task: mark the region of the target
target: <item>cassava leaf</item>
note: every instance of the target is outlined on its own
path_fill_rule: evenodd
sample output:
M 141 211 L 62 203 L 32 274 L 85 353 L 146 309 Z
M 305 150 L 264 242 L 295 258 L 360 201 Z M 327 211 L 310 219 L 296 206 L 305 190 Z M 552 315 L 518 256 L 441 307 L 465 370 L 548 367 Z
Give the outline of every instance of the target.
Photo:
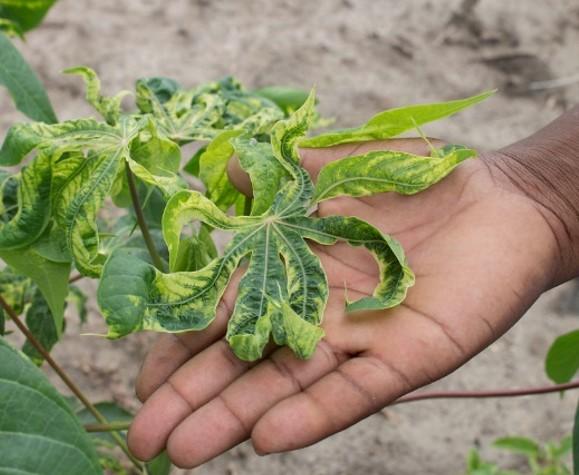
M 88 298 L 86 294 L 78 287 L 74 285 L 70 285 L 69 289 L 69 293 L 66 299 L 67 303 L 76 307 L 77 312 L 81 325 L 86 323 L 88 314 L 87 306 Z
M 63 327 L 65 300 L 68 293 L 68 280 L 70 272 L 70 263 L 54 262 L 40 255 L 34 245 L 27 248 L 8 251 L 4 251 L 0 250 L 0 258 L 7 264 L 17 273 L 30 278 L 38 287 L 49 305 L 55 326 L 59 334 Z
M 300 358 L 310 357 L 323 333 L 320 326 L 328 294 L 328 283 L 318 257 L 309 249 L 305 239 L 328 245 L 339 239 L 368 248 L 377 257 L 381 271 L 381 280 L 372 297 L 348 304 L 350 309 L 386 308 L 400 303 L 414 278 L 406 263 L 401 247 L 397 242 L 361 220 L 341 217 L 317 219 L 308 216 L 314 191 L 310 177 L 300 165 L 296 146 L 315 118 L 313 92 L 302 107 L 288 119 L 275 125 L 271 133 L 271 146 L 262 163 L 256 160 L 240 160 L 253 175 L 256 196 L 260 196 L 259 207 L 264 207 L 270 182 L 256 180 L 269 157 L 273 156 L 285 171 L 286 176 L 275 196 L 269 196 L 269 206 L 258 216 L 227 217 L 212 201 L 195 191 L 180 191 L 169 200 L 163 218 L 163 232 L 170 254 L 170 268 L 174 269 L 179 253 L 182 229 L 190 221 L 199 220 L 214 228 L 235 231 L 235 236 L 222 255 L 198 271 L 163 274 L 131 253 L 121 250 L 113 253 L 105 265 L 98 293 L 98 300 L 109 327 L 109 337 L 119 337 L 140 329 L 175 332 L 205 328 L 214 319 L 217 306 L 234 271 L 244 257 L 250 257 L 249 266 L 239 285 L 237 301 L 228 325 L 227 338 L 237 356 L 245 360 L 258 360 L 272 335 L 276 343 L 289 346 Z M 251 141 L 237 142 L 240 157 L 249 153 L 243 148 L 255 146 Z
M 222 131 L 209 145 L 199 159 L 199 176 L 206 188 L 208 197 L 222 210 L 227 210 L 239 200 L 243 197 L 241 194 L 233 185 L 229 180 L 227 172 L 227 166 L 233 154 L 234 149 L 230 142 L 231 139 L 239 135 L 242 131 L 232 130 Z
M 514 436 L 504 437 L 497 439 L 492 443 L 494 447 L 506 450 L 515 453 L 531 456 L 538 456 L 540 452 L 540 447 L 538 443 L 533 440 L 526 437 Z
M 25 306 L 29 301 L 34 291 L 34 289 L 30 279 L 24 276 L 14 273 L 12 269 L 7 266 L 0 274 L 0 294 L 2 297 L 15 312 L 17 314 L 21 314 L 24 310 Z
M 65 400 L 58 393 L 45 377 L 42 372 L 0 338 L 0 395 L 0 452 L 2 456 L 0 462 L 0 472 L 8 474 L 69 475 L 93 475 L 102 474 L 94 448 L 83 428 Z
M 45 90 L 40 80 L 8 38 L 0 31 L 0 84 L 6 87 L 11 96 L 14 101 L 16 108 L 32 119 L 48 123 L 55 123 L 57 119 Z
M 50 351 L 57 342 L 64 329 L 57 330 L 54 319 L 47 302 L 38 288 L 34 293 L 30 306 L 27 310 L 25 319 L 26 325 L 30 331 L 48 352 Z M 35 364 L 40 365 L 44 362 L 44 358 L 28 340 L 23 345 L 22 350 Z
M 13 21 L 4 18 L 0 18 L 0 32 L 4 33 L 9 37 L 18 37 L 24 40 L 24 33 L 21 28 L 19 24 Z
M 131 93 L 128 91 L 122 91 L 118 93 L 113 97 L 106 97 L 101 94 L 101 83 L 95 71 L 85 66 L 64 69 L 64 73 L 78 75 L 82 77 L 86 86 L 86 99 L 105 120 L 109 124 L 114 125 L 119 121 L 121 113 L 121 103 L 124 97 Z
M 18 186 L 17 190 L 17 211 L 9 221 L 0 225 L 0 249 L 4 251 L 23 248 L 33 243 L 41 236 L 49 222 L 51 206 L 52 162 L 51 157 L 47 154 L 41 153 L 32 161 L 30 165 L 24 168 L 17 179 Z
M 299 146 L 309 148 L 319 148 L 332 146 L 345 143 L 388 139 L 427 123 L 449 116 L 480 102 L 491 96 L 495 91 L 487 91 L 480 94 L 463 99 L 439 103 L 413 105 L 409 106 L 391 109 L 380 113 L 373 117 L 365 124 L 359 127 L 334 131 L 307 138 L 301 140 Z
M 276 104 L 288 115 L 301 107 L 308 97 L 308 91 L 296 88 L 281 86 L 269 86 L 253 91 L 257 94 L 270 100 Z
M 231 129 L 241 130 L 252 135 L 256 135 L 268 133 L 272 125 L 283 116 L 282 110 L 267 98 L 245 91 L 238 82 L 230 78 L 191 89 L 183 89 L 166 78 L 150 78 L 137 81 L 137 105 L 142 112 L 151 114 L 163 134 L 175 142 L 182 144 L 198 140 L 205 141 L 215 138 L 221 131 Z
M 0 17 L 5 18 L 17 24 L 20 31 L 25 32 L 34 28 L 39 25 L 50 8 L 55 4 L 57 0 L 0 0 Z
M 441 150 L 441 155 L 431 156 L 419 156 L 399 151 L 375 151 L 356 156 L 352 156 L 331 162 L 322 168 L 319 174 L 315 190 L 315 201 L 323 201 L 334 197 L 347 195 L 357 197 L 383 192 L 394 191 L 401 194 L 410 195 L 420 192 L 439 181 L 446 176 L 463 161 L 476 155 L 474 150 L 458 146 L 448 146 Z
M 259 215 L 267 211 L 274 199 L 277 193 L 287 182 L 290 178 L 290 175 L 284 167 L 275 157 L 269 144 L 258 142 L 254 139 L 249 139 L 246 137 L 237 137 L 231 141 L 242 167 L 249 175 L 253 186 L 253 200 L 251 212 L 252 215 Z
M 560 336 L 554 341 L 549 350 L 547 355 L 545 364 L 546 372 L 550 379 L 559 384 L 565 383 L 570 381 L 579 369 L 579 329 Z
M 57 228 L 53 233 L 62 235 L 62 240 L 73 257 L 75 266 L 84 275 L 95 277 L 99 275 L 104 258 L 100 252 L 100 243 L 96 219 L 98 211 L 109 194 L 119 174 L 124 173 L 127 163 L 138 177 L 150 184 L 161 187 L 168 195 L 180 188 L 173 170 L 178 166 L 179 152 L 175 144 L 157 134 L 153 124 L 146 118 L 139 119 L 123 116 L 117 125 L 113 126 L 88 119 L 68 121 L 53 125 L 37 123 L 16 125 L 10 130 L 0 153 L 0 162 L 7 164 L 19 163 L 27 154 L 36 149 L 51 157 L 56 163 L 53 170 L 54 183 L 52 194 L 54 219 Z

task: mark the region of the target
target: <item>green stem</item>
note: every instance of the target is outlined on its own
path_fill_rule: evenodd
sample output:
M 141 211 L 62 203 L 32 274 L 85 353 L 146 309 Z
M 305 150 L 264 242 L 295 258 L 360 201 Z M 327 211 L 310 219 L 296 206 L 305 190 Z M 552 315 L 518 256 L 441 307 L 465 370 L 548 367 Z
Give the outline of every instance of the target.
M 0 305 L 9 316 L 19 330 L 21 331 L 31 344 L 42 356 L 64 383 L 94 417 L 100 424 L 108 424 L 107 420 L 89 400 L 75 383 L 70 378 L 66 373 L 56 362 L 49 353 L 24 324 L 11 306 L 10 306 L 0 294 Z M 112 436 L 123 451 L 135 466 L 141 471 L 142 465 L 129 451 L 123 439 L 119 433 L 113 431 Z
M 163 262 L 157 250 L 154 242 L 152 238 L 142 210 L 134 176 L 128 165 L 126 165 L 127 180 L 132 201 L 137 221 L 147 248 L 152 260 L 154 266 L 161 271 L 164 271 L 164 267 Z
M 131 422 L 123 421 L 113 421 L 106 424 L 85 424 L 84 427 L 85 431 L 92 433 L 95 432 L 104 432 L 125 431 L 129 429 Z

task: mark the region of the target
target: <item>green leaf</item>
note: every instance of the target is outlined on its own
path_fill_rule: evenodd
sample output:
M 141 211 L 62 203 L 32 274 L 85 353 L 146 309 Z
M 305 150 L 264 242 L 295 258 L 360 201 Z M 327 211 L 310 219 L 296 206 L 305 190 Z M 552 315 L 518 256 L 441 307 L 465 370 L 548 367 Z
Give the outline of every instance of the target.
M 78 287 L 74 285 L 69 285 L 69 293 L 66 299 L 67 303 L 75 306 L 76 308 L 81 325 L 87 322 L 87 318 L 88 314 L 87 307 L 88 298 L 86 294 Z
M 41 236 L 49 222 L 51 206 L 52 162 L 49 155 L 41 153 L 22 171 L 18 180 L 17 211 L 11 220 L 0 226 L 0 250 L 4 251 L 23 248 L 28 246 L 34 242 Z
M 231 140 L 233 146 L 242 167 L 249 174 L 253 189 L 253 202 L 251 210 L 251 215 L 259 215 L 267 211 L 279 190 L 285 185 L 290 178 L 290 175 L 285 168 L 275 157 L 269 144 L 257 142 L 255 139 L 250 139 L 246 137 L 238 137 Z
M 152 460 L 146 464 L 147 475 L 170 475 L 171 470 L 172 466 L 171 462 L 166 452 L 164 451 Z
M 68 280 L 70 272 L 70 263 L 64 263 L 54 262 L 42 257 L 34 246 L 23 249 L 7 251 L 0 250 L 0 258 L 6 262 L 17 273 L 29 278 L 38 286 L 49 306 L 54 320 L 55 327 L 60 335 L 60 331 L 63 327 L 65 299 L 68 293 Z
M 244 91 L 240 84 L 231 78 L 227 78 L 221 81 L 207 84 L 193 89 L 182 89 L 175 83 L 165 78 L 137 80 L 137 103 L 140 111 L 151 114 L 162 133 L 170 139 L 180 144 L 187 143 L 198 140 L 213 140 L 221 131 L 233 129 L 241 130 L 251 135 L 267 134 L 274 122 L 284 117 L 281 109 L 269 100 L 261 96 Z
M 233 272 L 243 257 L 250 256 L 249 266 L 239 285 L 237 301 L 228 325 L 227 338 L 237 357 L 246 360 L 257 360 L 271 337 L 280 345 L 288 345 L 300 359 L 310 357 L 323 333 L 320 326 L 328 294 L 328 283 L 318 257 L 311 251 L 305 239 L 329 245 L 340 239 L 357 246 L 363 245 L 375 255 L 381 268 L 381 280 L 373 296 L 348 305 L 350 309 L 373 308 L 386 308 L 400 303 L 414 279 L 406 264 L 402 249 L 398 243 L 361 220 L 341 217 L 317 219 L 307 216 L 312 203 L 313 185 L 306 171 L 300 166 L 296 146 L 315 118 L 313 92 L 302 108 L 287 120 L 279 123 L 272 130 L 272 146 L 264 158 L 264 164 L 272 155 L 285 170 L 287 180 L 273 197 L 265 188 L 271 186 L 268 181 L 254 180 L 255 193 L 264 209 L 267 195 L 270 202 L 263 213 L 258 216 L 227 217 L 216 205 L 198 192 L 182 190 L 169 200 L 163 216 L 163 232 L 169 251 L 171 269 L 175 269 L 181 247 L 181 234 L 184 226 L 197 219 L 214 228 L 234 231 L 235 235 L 222 255 L 198 271 L 163 274 L 131 252 L 119 249 L 113 253 L 105 265 L 98 292 L 98 301 L 109 328 L 109 337 L 116 338 L 141 329 L 174 332 L 203 329 L 214 320 L 217 306 Z M 253 168 L 256 161 L 240 159 L 248 165 Z M 251 146 L 251 142 L 241 142 L 239 148 Z M 253 170 L 253 178 L 260 176 Z
M 319 148 L 332 146 L 345 143 L 388 139 L 427 123 L 449 116 L 480 102 L 491 96 L 495 91 L 487 91 L 480 94 L 463 99 L 439 103 L 414 105 L 387 110 L 376 115 L 365 124 L 360 127 L 329 132 L 301 140 L 299 146 L 309 148 Z
M 6 18 L 16 23 L 21 31 L 26 32 L 38 26 L 43 19 L 50 8 L 55 4 L 57 0 L 0 0 L 0 17 Z
M 83 66 L 80 66 L 64 70 L 64 74 L 70 74 L 82 76 L 86 86 L 86 99 L 105 120 L 108 124 L 115 125 L 119 121 L 121 113 L 121 103 L 124 97 L 130 93 L 127 91 L 121 91 L 113 97 L 106 97 L 101 94 L 101 83 L 95 71 L 90 68 Z
M 199 177 L 200 167 L 200 158 L 205 152 L 208 147 L 204 146 L 198 149 L 184 167 L 184 171 L 191 175 L 195 177 Z
M 47 380 L 43 373 L 0 338 L 0 395 L 0 452 L 2 456 L 0 463 L 2 473 L 12 474 L 67 475 L 91 475 L 102 474 L 94 448 L 84 430 L 66 402 Z
M 547 374 L 551 380 L 558 384 L 569 382 L 579 369 L 579 329 L 558 337 L 551 346 L 547 355 L 545 365 Z
M 25 319 L 27 327 L 30 331 L 47 351 L 50 351 L 59 340 L 59 336 L 63 331 L 62 327 L 59 332 L 55 326 L 55 320 L 52 315 L 47 302 L 40 291 L 37 290 L 33 296 L 31 304 L 27 310 Z M 39 353 L 33 345 L 27 340 L 24 344 L 22 350 L 34 363 L 40 366 L 44 360 L 43 356 Z
M 140 109 L 151 114 L 160 130 L 165 136 L 176 143 L 183 144 L 198 140 L 209 140 L 215 136 L 214 125 L 220 120 L 225 106 L 218 96 L 211 94 L 197 94 L 197 91 L 177 89 L 168 100 L 163 101 L 150 86 L 148 80 L 139 80 L 136 85 L 137 95 L 137 103 Z
M 0 85 L 4 85 L 13 99 L 17 109 L 32 119 L 49 123 L 55 123 L 57 119 L 45 90 L 42 84 L 36 75 L 18 51 L 4 34 L 0 31 Z
M 288 115 L 292 113 L 300 107 L 301 107 L 308 97 L 308 91 L 302 89 L 280 86 L 269 86 L 254 91 L 255 94 L 262 96 L 270 100 L 276 104 L 283 110 L 286 115 Z
M 0 152 L 0 162 L 7 164 L 18 163 L 35 148 L 57 160 L 53 172 L 55 182 L 52 194 L 54 220 L 57 228 L 54 232 L 70 252 L 77 268 L 83 275 L 99 277 L 104 257 L 100 251 L 100 242 L 96 218 L 105 198 L 110 194 L 119 174 L 125 172 L 125 164 L 129 165 L 134 173 L 145 182 L 160 187 L 168 196 L 180 188 L 174 170 L 178 168 L 179 152 L 175 144 L 156 134 L 156 129 L 148 118 L 138 120 L 123 116 L 118 125 L 112 126 L 89 119 L 68 121 L 53 125 L 37 123 L 17 125 L 11 128 Z
M 540 452 L 540 447 L 534 440 L 524 437 L 512 436 L 514 437 L 504 437 L 496 439 L 493 443 L 493 446 L 511 452 L 531 456 L 538 456 Z
M 322 168 L 319 174 L 315 191 L 315 201 L 321 201 L 344 195 L 357 197 L 371 195 L 377 193 L 394 191 L 401 194 L 411 195 L 424 190 L 444 178 L 463 161 L 476 155 L 474 150 L 458 146 L 448 146 L 441 150 L 441 155 L 426 157 L 398 151 L 373 151 L 363 155 L 353 156 L 331 162 Z
M 201 156 L 199 162 L 199 177 L 203 182 L 206 188 L 208 197 L 221 209 L 226 210 L 232 206 L 235 202 L 241 198 L 241 193 L 233 186 L 229 180 L 227 172 L 227 166 L 229 161 L 233 154 L 234 149 L 230 142 L 231 139 L 239 135 L 242 131 L 232 130 L 228 130 L 220 133 L 207 147 L 205 151 Z
M 4 336 L 6 332 L 5 325 L 6 321 L 4 309 L 0 308 L 0 336 Z

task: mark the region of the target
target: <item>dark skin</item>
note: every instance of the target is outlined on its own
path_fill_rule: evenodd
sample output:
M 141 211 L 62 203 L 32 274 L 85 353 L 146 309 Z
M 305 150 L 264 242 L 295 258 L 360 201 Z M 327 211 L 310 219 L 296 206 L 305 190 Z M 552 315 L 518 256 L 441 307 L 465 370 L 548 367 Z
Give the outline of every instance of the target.
M 340 198 L 320 203 L 318 215 L 356 215 L 401 241 L 417 280 L 401 307 L 350 315 L 343 312 L 346 292 L 350 300 L 371 294 L 378 278 L 375 261 L 366 251 L 343 244 L 332 246 L 313 246 L 327 272 L 331 289 L 323 324 L 326 335 L 310 361 L 297 360 L 287 348 L 270 348 L 264 360 L 251 364 L 237 360 L 223 339 L 227 320 L 234 305 L 239 272 L 226 292 L 214 323 L 202 332 L 161 336 L 146 358 L 137 383 L 137 394 L 144 404 L 134 420 L 128 438 L 130 450 L 140 459 L 149 460 L 166 447 L 173 462 L 180 467 L 196 467 L 249 438 L 259 455 L 303 448 L 346 428 L 389 404 L 400 396 L 448 374 L 493 342 L 514 324 L 543 291 L 579 273 L 573 253 L 572 235 L 565 231 L 566 223 L 553 208 L 532 197 L 504 169 L 509 154 L 503 150 L 460 165 L 449 177 L 422 193 L 407 197 L 389 193 L 366 198 Z M 325 150 L 301 150 L 303 165 L 314 178 L 323 164 L 348 155 L 386 148 L 424 154 L 430 152 L 422 139 L 401 139 L 382 142 L 344 145 Z M 247 190 L 247 179 L 234 165 L 229 173 L 238 187 Z

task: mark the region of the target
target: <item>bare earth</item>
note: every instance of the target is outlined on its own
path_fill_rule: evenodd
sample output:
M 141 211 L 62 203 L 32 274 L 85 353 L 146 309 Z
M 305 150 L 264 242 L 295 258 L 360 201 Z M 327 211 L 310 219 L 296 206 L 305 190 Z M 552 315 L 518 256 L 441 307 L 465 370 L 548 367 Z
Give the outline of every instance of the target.
M 319 0 L 315 2 L 256 0 L 245 1 L 173 0 L 111 0 L 87 1 L 61 0 L 38 31 L 31 33 L 21 49 L 44 80 L 61 119 L 92 114 L 83 100 L 79 81 L 60 74 L 60 70 L 83 63 L 97 69 L 108 92 L 131 88 L 135 78 L 152 75 L 172 76 L 188 86 L 232 73 L 250 87 L 279 84 L 318 88 L 323 114 L 336 117 L 339 126 L 356 125 L 383 108 L 413 102 L 456 98 L 496 86 L 501 92 L 488 102 L 453 119 L 427 127 L 427 134 L 485 149 L 499 147 L 530 134 L 579 100 L 579 84 L 536 92 L 529 90 L 531 83 L 579 74 L 579 8 L 573 0 L 530 1 L 526 0 L 430 1 Z M 487 446 L 497 436 L 520 433 L 546 441 L 570 434 L 576 395 L 559 396 L 555 394 L 537 398 L 473 401 L 432 401 L 390 408 L 315 446 L 289 454 L 258 457 L 246 443 L 193 472 L 197 474 L 310 474 L 461 475 L 468 447 Z M 438 389 L 476 389 L 546 384 L 542 361 L 554 336 L 577 327 L 577 310 L 565 303 L 573 297 L 571 285 L 547 293 L 513 330 L 457 372 L 432 386 Z M 139 405 L 133 395 L 133 381 L 152 335 L 136 335 L 118 342 L 76 334 L 105 332 L 93 301 L 90 323 L 80 330 L 71 315 L 67 335 L 55 350 L 55 356 L 95 400 L 115 400 L 134 410 Z M 18 116 L 4 90 L 0 92 L 0 136 Z M 485 447 L 483 454 L 495 457 L 497 452 Z M 515 468 L 521 462 L 515 458 L 506 459 Z M 82 284 L 93 293 L 93 282 Z

